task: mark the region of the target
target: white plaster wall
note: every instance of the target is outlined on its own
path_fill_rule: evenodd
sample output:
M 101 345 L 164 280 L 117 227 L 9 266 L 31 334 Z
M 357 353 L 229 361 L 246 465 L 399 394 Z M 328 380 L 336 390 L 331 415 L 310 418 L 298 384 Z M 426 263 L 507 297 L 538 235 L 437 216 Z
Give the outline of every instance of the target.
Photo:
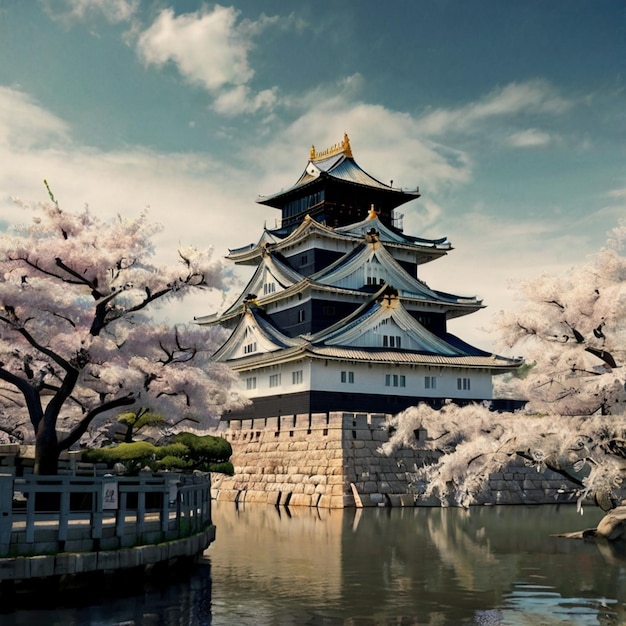
M 445 368 L 433 368 L 405 365 L 401 366 L 389 365 L 335 362 L 328 360 L 326 366 L 323 361 L 313 361 L 311 373 L 311 389 L 351 393 L 370 393 L 388 395 L 412 395 L 439 398 L 462 398 L 473 399 L 492 398 L 492 378 L 487 370 L 453 370 Z M 385 374 L 405 375 L 406 387 L 385 386 Z M 466 377 L 471 380 L 470 390 L 457 390 L 457 379 Z M 354 372 L 354 383 L 341 383 L 341 371 Z M 424 376 L 434 376 L 436 380 L 436 388 L 425 389 Z
M 332 361 L 312 360 L 306 359 L 272 367 L 266 367 L 241 374 L 239 390 L 249 398 L 314 390 L 348 393 L 369 393 L 385 395 L 411 395 L 438 398 L 470 399 L 483 399 L 492 397 L 492 378 L 487 370 L 456 370 L 434 367 L 402 365 L 403 366 Z M 386 374 L 405 376 L 406 386 L 386 386 L 385 381 Z M 470 390 L 457 389 L 457 378 L 470 378 Z M 354 383 L 341 382 L 341 371 L 354 373 Z M 426 389 L 424 379 L 427 375 L 436 378 L 436 388 Z M 281 384 L 277 387 L 270 387 L 270 375 L 280 374 Z M 292 372 L 302 370 L 302 383 L 292 384 Z M 248 390 L 246 386 L 246 379 L 256 375 L 257 383 L 256 388 Z

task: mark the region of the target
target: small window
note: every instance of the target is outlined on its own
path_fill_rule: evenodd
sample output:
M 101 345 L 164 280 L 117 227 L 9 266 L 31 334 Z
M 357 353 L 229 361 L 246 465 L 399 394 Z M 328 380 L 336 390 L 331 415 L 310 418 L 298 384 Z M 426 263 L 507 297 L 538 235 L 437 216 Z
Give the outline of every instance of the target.
M 303 370 L 300 370 L 292 372 L 292 384 L 297 385 L 297 384 L 301 384 L 303 381 Z
M 457 389 L 460 390 L 469 391 L 471 388 L 471 379 L 466 377 L 462 378 L 457 378 Z
M 249 354 L 257 351 L 257 343 L 255 342 L 251 342 L 245 345 L 243 350 L 244 354 Z
M 341 382 L 344 383 L 353 384 L 354 382 L 354 372 L 352 371 L 341 371 L 340 378 Z
M 406 387 L 406 376 L 404 375 L 392 374 L 385 374 L 385 386 L 390 387 L 390 386 L 397 387 Z
M 436 389 L 436 384 L 437 380 L 436 377 L 432 376 L 425 376 L 424 383 L 425 388 L 428 389 Z
M 246 379 L 246 389 L 249 390 L 256 389 L 257 385 L 257 381 L 256 377 L 250 377 Z
M 383 347 L 400 348 L 401 346 L 401 336 L 383 335 L 382 338 L 383 343 Z
M 281 383 L 281 374 L 271 374 L 269 380 L 269 386 L 272 387 L 278 387 Z
M 304 309 L 300 309 L 298 312 L 298 322 L 304 322 L 306 317 Z

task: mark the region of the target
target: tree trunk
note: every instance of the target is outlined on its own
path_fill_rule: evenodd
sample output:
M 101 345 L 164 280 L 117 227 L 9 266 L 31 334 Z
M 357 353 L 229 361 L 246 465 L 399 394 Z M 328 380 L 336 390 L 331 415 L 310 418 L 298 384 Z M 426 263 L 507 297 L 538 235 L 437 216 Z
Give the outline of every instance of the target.
M 46 424 L 46 420 L 42 419 L 36 434 L 35 451 L 35 459 L 34 474 L 39 475 L 56 475 L 58 472 L 59 449 L 55 425 L 50 426 Z

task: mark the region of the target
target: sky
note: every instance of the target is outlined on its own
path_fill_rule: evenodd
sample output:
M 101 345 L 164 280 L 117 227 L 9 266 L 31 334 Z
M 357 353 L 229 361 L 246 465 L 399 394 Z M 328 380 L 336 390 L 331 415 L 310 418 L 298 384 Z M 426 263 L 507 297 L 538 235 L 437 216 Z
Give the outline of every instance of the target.
M 323 151 L 348 133 L 356 163 L 379 180 L 420 191 L 422 197 L 402 207 L 404 232 L 421 237 L 448 237 L 454 249 L 448 256 L 424 267 L 420 275 L 433 289 L 482 298 L 487 308 L 450 324 L 451 330 L 480 348 L 494 349 L 493 316 L 520 305 L 514 285 L 544 273 L 563 273 L 601 248 L 620 218 L 626 217 L 626 9 L 625 0 L 390 0 L 309 1 L 247 0 L 221 4 L 183 0 L 178 2 L 125 0 L 0 0 L 0 230 L 29 217 L 12 200 L 47 201 L 46 179 L 63 209 L 75 211 L 85 207 L 104 219 L 120 214 L 137 217 L 143 209 L 164 228 L 157 240 L 157 261 L 171 262 L 179 245 L 213 249 L 216 256 L 258 240 L 264 226 L 274 227 L 280 212 L 256 203 L 258 195 L 270 195 L 294 184 L 306 166 L 311 145 Z M 222 295 L 202 294 L 159 313 L 172 322 L 186 322 L 223 308 Z M 234 285 L 225 302 L 234 299 L 243 285 Z

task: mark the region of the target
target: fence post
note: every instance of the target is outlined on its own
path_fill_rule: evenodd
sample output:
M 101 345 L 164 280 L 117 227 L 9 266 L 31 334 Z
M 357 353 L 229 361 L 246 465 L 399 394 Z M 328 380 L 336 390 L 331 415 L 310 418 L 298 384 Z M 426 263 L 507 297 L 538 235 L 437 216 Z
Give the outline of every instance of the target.
M 7 474 L 0 474 L 0 555 L 4 556 L 9 552 L 11 540 L 12 524 L 13 484 L 13 475 Z

